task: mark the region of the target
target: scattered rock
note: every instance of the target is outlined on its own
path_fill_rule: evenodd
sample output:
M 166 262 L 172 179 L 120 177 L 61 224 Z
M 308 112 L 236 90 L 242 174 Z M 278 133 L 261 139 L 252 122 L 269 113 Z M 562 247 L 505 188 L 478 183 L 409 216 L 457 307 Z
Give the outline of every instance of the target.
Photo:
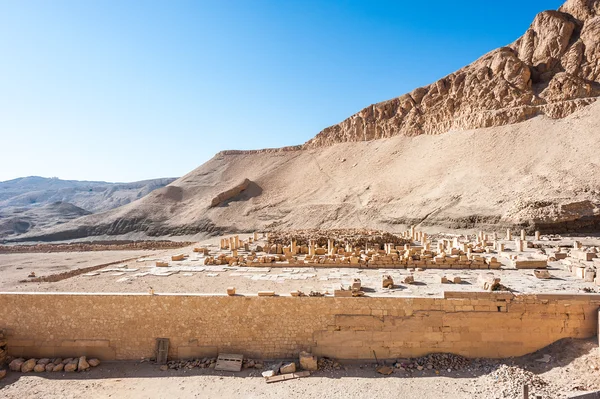
M 5 369 L 1 369 L 0 372 L 0 380 L 4 378 L 6 375 L 7 374 L 7 370 Z
M 52 371 L 55 372 L 60 372 L 64 370 L 65 365 L 62 363 L 58 363 L 60 364 L 55 365 Z
M 49 363 L 45 365 L 45 371 L 48 372 L 52 372 L 54 370 L 55 364 L 51 363 Z
M 29 359 L 22 364 L 21 368 L 21 372 L 27 373 L 25 372 L 31 372 L 37 364 L 36 359 Z
M 100 360 L 96 359 L 97 358 L 93 358 L 88 360 L 88 364 L 92 367 L 96 367 L 100 364 Z
M 9 369 L 12 371 L 21 371 L 22 366 L 25 361 L 26 360 L 22 358 L 19 358 L 12 360 L 9 365 Z
M 272 377 L 276 375 L 276 372 L 273 370 L 268 370 L 263 372 L 262 371 L 262 376 L 266 378 L 268 377 Z
M 67 372 L 73 372 L 77 371 L 78 366 L 78 362 L 72 362 L 65 365 L 64 366 L 64 371 Z
M 388 375 L 392 374 L 393 370 L 391 367 L 387 366 L 380 366 L 376 368 L 377 373 L 384 375 Z
M 87 361 L 86 356 L 81 356 L 78 361 L 78 365 L 77 370 L 80 371 L 85 371 L 89 369 L 90 367 L 89 363 Z
M 163 365 L 158 368 L 162 371 L 167 371 L 169 368 L 169 366 L 167 365 Z
M 41 358 L 43 359 L 39 359 L 37 363 L 38 364 L 42 365 L 46 365 L 52 361 L 48 358 Z
M 34 372 L 44 372 L 45 370 L 45 366 L 47 365 L 41 364 L 36 364 L 33 369 Z

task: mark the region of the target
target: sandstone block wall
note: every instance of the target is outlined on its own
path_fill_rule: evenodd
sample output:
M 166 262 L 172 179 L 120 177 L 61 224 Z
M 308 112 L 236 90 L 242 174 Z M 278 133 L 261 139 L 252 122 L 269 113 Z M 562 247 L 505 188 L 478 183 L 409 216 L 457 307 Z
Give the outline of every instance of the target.
M 123 359 L 137 359 L 154 356 L 155 338 L 170 338 L 169 358 L 184 358 L 214 356 L 221 351 L 254 357 L 273 358 L 295 357 L 303 350 L 340 359 L 373 359 L 373 350 L 379 359 L 418 356 L 434 352 L 449 352 L 469 357 L 506 357 L 524 355 L 566 337 L 585 338 L 597 334 L 599 295 L 514 295 L 503 293 L 446 293 L 445 298 L 372 298 L 217 296 L 193 295 L 17 293 L 0 293 L 0 308 L 4 310 L 0 325 L 6 331 L 9 354 L 14 356 L 45 357 L 88 355 L 104 360 Z

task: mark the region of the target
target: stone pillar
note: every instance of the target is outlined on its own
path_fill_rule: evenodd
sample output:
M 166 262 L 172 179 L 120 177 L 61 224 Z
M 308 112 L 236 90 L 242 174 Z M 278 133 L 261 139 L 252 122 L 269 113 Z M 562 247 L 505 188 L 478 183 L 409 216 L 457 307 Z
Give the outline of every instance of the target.
M 334 243 L 332 239 L 328 239 L 328 247 L 327 249 L 328 255 L 333 255 L 334 247 Z
M 540 240 L 540 233 L 539 231 L 535 231 L 535 240 L 538 241 Z
M 524 246 L 524 241 L 520 239 L 516 239 L 515 242 L 516 247 L 516 251 L 521 252 L 523 252 Z
M 526 239 L 526 234 L 525 230 L 522 229 L 520 235 L 522 241 L 525 241 Z
M 415 238 L 415 228 L 416 227 L 412 226 L 410 228 L 410 236 L 411 240 L 414 240 Z
M 497 232 L 493 232 L 493 240 L 496 241 L 498 240 L 498 236 Z
M 309 240 L 308 247 L 308 255 L 310 256 L 314 256 L 315 254 L 315 247 L 314 240 Z
M 512 234 L 510 230 L 511 229 L 507 229 L 506 236 L 506 240 L 512 240 Z
M 291 253 L 294 255 L 298 254 L 297 253 L 297 249 L 296 240 L 294 237 L 291 242 Z
M 254 231 L 253 236 L 254 241 L 257 241 L 258 239 L 258 234 L 259 233 L 255 232 Z

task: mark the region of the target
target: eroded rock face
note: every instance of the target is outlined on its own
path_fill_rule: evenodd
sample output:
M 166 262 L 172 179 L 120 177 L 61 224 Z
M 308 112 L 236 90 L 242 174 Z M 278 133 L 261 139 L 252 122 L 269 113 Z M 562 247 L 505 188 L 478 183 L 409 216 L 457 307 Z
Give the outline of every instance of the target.
M 428 86 L 416 89 L 412 92 L 397 98 L 367 107 L 339 124 L 326 128 L 314 138 L 304 144 L 304 148 L 315 148 L 342 142 L 364 141 L 400 135 L 413 136 L 424 134 L 438 134 L 453 130 L 463 130 L 512 124 L 543 114 L 553 118 L 562 118 L 595 101 L 600 94 L 600 0 L 569 0 L 557 11 L 545 11 L 537 15 L 530 27 L 523 36 L 511 45 L 490 52 L 472 64 Z

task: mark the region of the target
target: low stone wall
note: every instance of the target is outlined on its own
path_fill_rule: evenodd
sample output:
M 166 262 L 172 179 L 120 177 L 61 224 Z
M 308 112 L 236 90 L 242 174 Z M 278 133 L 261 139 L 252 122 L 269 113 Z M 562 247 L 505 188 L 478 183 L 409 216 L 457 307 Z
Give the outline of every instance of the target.
M 9 355 L 29 357 L 68 357 L 85 355 L 106 360 L 154 357 L 155 338 L 170 338 L 169 358 L 185 358 L 215 356 L 218 352 L 241 353 L 249 357 L 276 358 L 294 357 L 303 350 L 340 359 L 373 359 L 373 350 L 379 359 L 419 356 L 434 352 L 448 352 L 470 357 L 489 357 L 500 358 L 527 354 L 565 337 L 584 338 L 597 334 L 599 295 L 513 295 L 509 293 L 483 293 L 446 293 L 444 298 L 386 298 L 280 297 L 184 295 L 39 293 L 0 293 L 0 307 L 3 311 L 0 327 L 6 330 Z

